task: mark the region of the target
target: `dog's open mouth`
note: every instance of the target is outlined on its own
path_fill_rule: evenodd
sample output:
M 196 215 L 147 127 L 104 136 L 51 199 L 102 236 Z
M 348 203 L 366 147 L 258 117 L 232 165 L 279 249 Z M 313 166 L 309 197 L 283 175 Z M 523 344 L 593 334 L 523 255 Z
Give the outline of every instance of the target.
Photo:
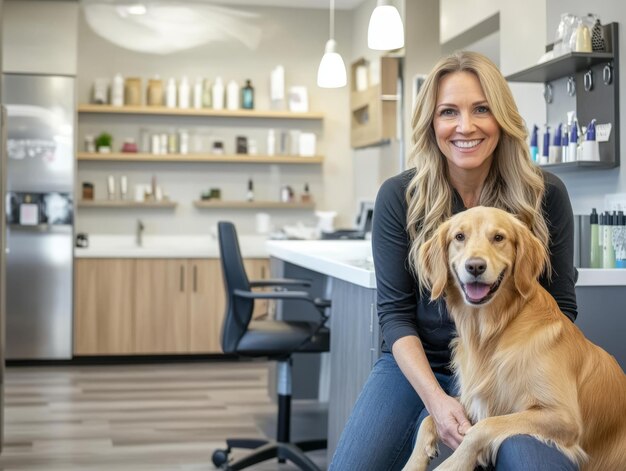
M 466 299 L 469 303 L 478 305 L 486 302 L 490 300 L 495 292 L 497 291 L 504 277 L 505 271 L 504 269 L 493 284 L 489 284 L 477 282 L 473 282 L 464 284 L 459 279 L 459 282 L 465 295 Z

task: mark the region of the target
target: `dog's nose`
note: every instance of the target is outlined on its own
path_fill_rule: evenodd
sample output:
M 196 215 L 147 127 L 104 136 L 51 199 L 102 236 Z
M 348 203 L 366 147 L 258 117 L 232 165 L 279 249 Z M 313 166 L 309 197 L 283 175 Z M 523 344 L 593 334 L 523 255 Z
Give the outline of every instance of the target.
M 487 266 L 487 262 L 481 258 L 471 258 L 466 261 L 465 266 L 466 271 L 472 275 L 476 277 L 480 275 L 485 272 Z

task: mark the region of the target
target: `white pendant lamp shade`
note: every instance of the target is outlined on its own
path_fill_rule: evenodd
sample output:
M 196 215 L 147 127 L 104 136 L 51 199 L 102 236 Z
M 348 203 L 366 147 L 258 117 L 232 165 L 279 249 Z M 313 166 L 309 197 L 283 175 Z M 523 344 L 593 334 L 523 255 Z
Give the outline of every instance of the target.
M 393 50 L 398 49 L 404 46 L 404 30 L 402 20 L 398 11 L 395 6 L 389 5 L 384 1 L 379 0 L 377 5 L 370 18 L 368 29 L 368 48 L 376 50 Z
M 339 88 L 345 86 L 347 83 L 347 78 L 345 65 L 341 55 L 336 52 L 336 43 L 334 39 L 329 39 L 326 44 L 325 51 L 320 63 L 317 76 L 317 86 L 324 88 Z

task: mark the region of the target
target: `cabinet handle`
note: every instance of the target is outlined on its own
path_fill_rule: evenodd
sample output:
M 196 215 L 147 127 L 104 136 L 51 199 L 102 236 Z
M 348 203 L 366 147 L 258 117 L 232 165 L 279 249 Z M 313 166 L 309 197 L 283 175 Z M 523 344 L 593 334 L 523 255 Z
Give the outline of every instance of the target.
M 184 292 L 184 266 L 181 265 L 180 270 L 180 291 L 183 292 Z
M 193 268 L 193 291 L 196 292 L 197 290 L 197 265 L 194 265 Z

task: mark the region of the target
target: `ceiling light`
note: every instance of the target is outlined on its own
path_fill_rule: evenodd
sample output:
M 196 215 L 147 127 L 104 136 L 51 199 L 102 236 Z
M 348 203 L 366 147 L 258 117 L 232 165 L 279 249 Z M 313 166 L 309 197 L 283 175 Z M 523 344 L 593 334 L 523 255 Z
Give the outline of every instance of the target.
M 340 54 L 336 52 L 336 41 L 333 39 L 334 35 L 334 0 L 330 0 L 330 38 L 327 42 L 325 48 L 325 52 L 322 58 L 318 69 L 317 80 L 317 86 L 324 88 L 339 88 L 347 85 L 347 78 L 345 64 Z
M 368 29 L 368 48 L 376 50 L 394 50 L 404 47 L 404 30 L 402 20 L 398 11 L 395 6 L 389 4 L 389 0 L 378 0 L 377 5 L 370 18 Z

